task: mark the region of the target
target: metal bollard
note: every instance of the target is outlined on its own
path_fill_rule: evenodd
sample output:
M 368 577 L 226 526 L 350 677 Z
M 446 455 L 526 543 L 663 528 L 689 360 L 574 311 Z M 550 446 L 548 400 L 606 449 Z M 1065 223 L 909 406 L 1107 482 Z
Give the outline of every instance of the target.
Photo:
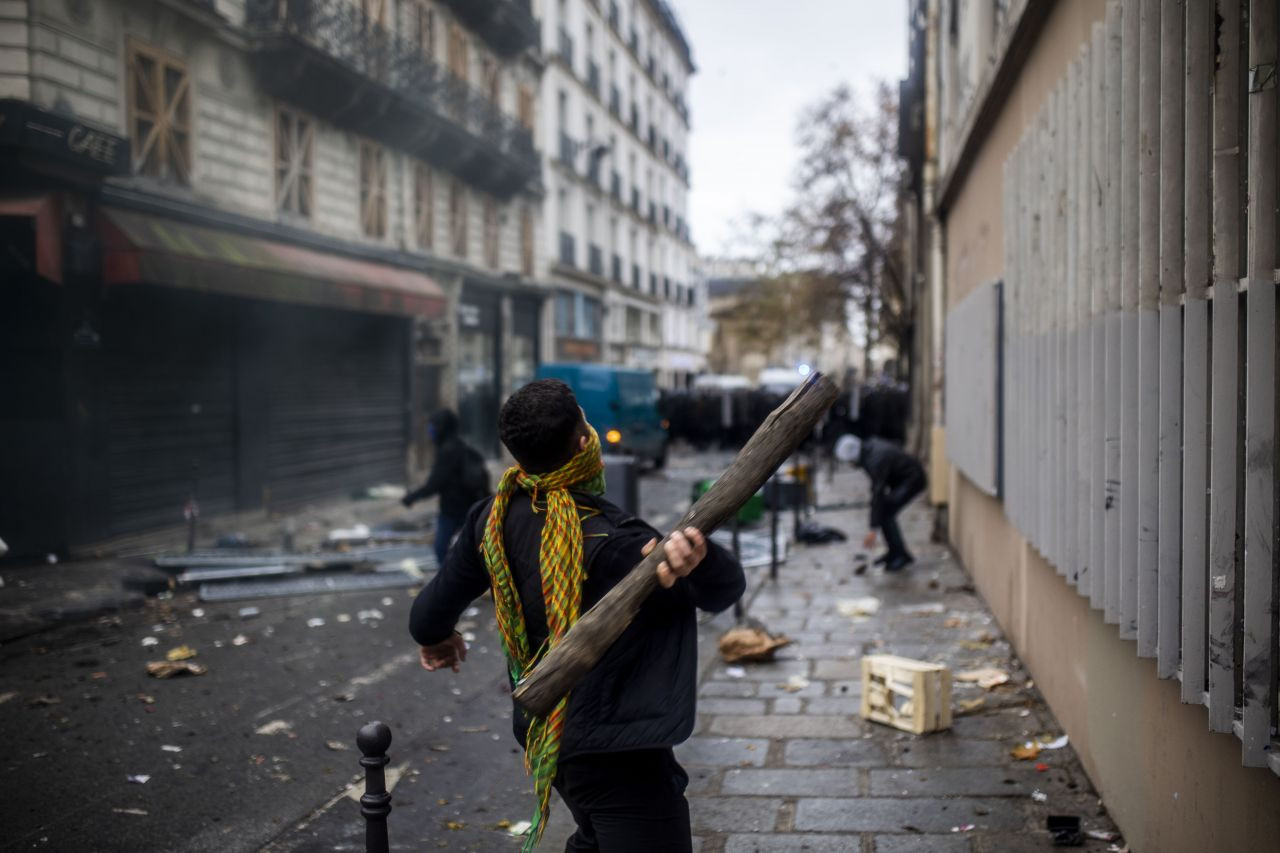
M 360 763 L 366 770 L 365 793 L 360 797 L 361 813 L 366 821 L 366 853 L 389 853 L 387 818 L 391 810 L 391 795 L 386 789 L 384 768 L 390 762 L 386 752 L 392 741 L 391 731 L 384 723 L 375 721 L 362 727 L 357 734 L 357 744 L 362 754 Z

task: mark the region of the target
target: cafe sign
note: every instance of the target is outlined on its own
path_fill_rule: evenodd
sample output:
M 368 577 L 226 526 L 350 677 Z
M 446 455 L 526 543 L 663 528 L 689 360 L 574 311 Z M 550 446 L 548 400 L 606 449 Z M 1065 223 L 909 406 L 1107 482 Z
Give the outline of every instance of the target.
M 0 149 L 18 149 L 27 159 L 44 158 L 104 175 L 123 175 L 129 172 L 130 149 L 128 140 L 71 118 L 39 108 L 27 102 L 13 99 L 0 99 Z

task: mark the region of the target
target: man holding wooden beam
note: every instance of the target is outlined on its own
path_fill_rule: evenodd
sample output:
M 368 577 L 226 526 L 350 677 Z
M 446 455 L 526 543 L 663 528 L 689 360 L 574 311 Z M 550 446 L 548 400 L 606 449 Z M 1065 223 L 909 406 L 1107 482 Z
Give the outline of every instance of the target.
M 513 725 L 535 787 L 539 807 L 524 847 L 530 851 L 545 830 L 551 788 L 559 792 L 579 825 L 565 851 L 690 851 L 691 835 L 684 774 L 671 749 L 690 736 L 695 722 L 696 608 L 718 613 L 737 601 L 746 587 L 741 565 L 723 549 L 708 543 L 699 530 L 689 527 L 668 537 L 657 573 L 659 588 L 645 599 L 632 622 L 576 687 L 545 716 L 533 717 L 516 703 Z M 505 473 L 493 498 L 472 506 L 456 543 L 435 578 L 421 591 L 412 608 L 410 627 L 426 670 L 459 669 L 467 647 L 453 626 L 474 599 L 491 590 L 513 687 L 588 609 L 619 583 L 662 538 L 658 531 L 605 501 L 600 443 L 567 384 L 541 379 L 518 390 L 499 414 L 499 436 L 518 464 Z

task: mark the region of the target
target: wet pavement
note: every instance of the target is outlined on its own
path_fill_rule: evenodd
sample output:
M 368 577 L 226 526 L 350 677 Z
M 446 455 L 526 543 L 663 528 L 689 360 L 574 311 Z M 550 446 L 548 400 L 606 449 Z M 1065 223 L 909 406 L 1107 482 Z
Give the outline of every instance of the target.
M 364 829 L 357 804 L 343 794 L 360 771 L 354 737 L 359 725 L 378 718 L 392 726 L 391 767 L 398 771 L 389 825 L 393 849 L 515 850 L 520 842 L 506 828 L 532 816 L 533 798 L 510 729 L 510 703 L 491 608 L 481 600 L 460 627 L 472 636 L 470 657 L 461 674 L 422 672 L 405 628 L 412 590 L 395 590 L 202 605 L 190 593 L 47 629 L 0 646 L 0 726 L 11 737 L 0 774 L 6 821 L 0 850 L 362 850 Z M 796 548 L 773 584 L 765 568 L 749 570 L 748 615 L 796 640 L 771 663 L 731 669 L 719 661 L 713 641 L 734 622 L 730 613 L 700 621 L 699 727 L 678 753 L 688 768 L 696 848 L 706 853 L 756 851 L 1041 850 L 1051 843 L 1043 828 L 1047 814 L 1078 814 L 1086 829 L 1113 830 L 1070 747 L 1043 751 L 1035 761 L 1014 761 L 1009 750 L 1028 738 L 1057 736 L 1056 724 L 961 571 L 941 546 L 928 544 L 931 516 L 920 506 L 909 509 L 904 529 L 921 562 L 903 575 L 854 574 L 853 556 L 865 525 L 865 509 L 823 509 L 815 517 L 850 534 L 847 543 Z M 1012 681 L 991 691 L 956 685 L 955 703 L 983 699 L 947 733 L 917 736 L 862 721 L 858 716 L 860 656 L 886 651 L 963 667 L 998 666 Z M 641 478 L 641 503 L 647 517 L 665 528 L 687 507 L 692 481 L 721 471 L 728 453 L 673 456 L 668 470 Z M 145 666 L 181 644 L 195 648 L 207 674 L 164 680 L 147 677 Z M 846 471 L 822 486 L 820 505 L 848 504 L 866 495 L 862 477 Z M 542 849 L 559 850 L 573 826 L 563 807 L 556 807 Z M 878 597 L 874 616 L 846 616 L 848 599 Z M 0 569 L 8 589 L 31 569 Z M 244 606 L 258 606 L 260 616 L 241 618 Z

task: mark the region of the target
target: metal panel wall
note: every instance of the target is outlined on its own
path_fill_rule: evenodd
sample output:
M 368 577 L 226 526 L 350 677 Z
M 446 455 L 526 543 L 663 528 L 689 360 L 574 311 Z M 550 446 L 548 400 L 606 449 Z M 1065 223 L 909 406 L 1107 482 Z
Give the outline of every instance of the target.
M 1111 0 L 1105 22 L 1096 26 L 1011 153 L 1004 168 L 1004 369 L 1006 511 L 1029 542 L 1145 656 L 1155 657 L 1159 677 L 1182 679 L 1182 701 L 1206 705 L 1209 728 L 1237 733 L 1244 763 L 1280 769 L 1280 744 L 1275 739 L 1278 664 L 1276 471 L 1277 321 L 1277 14 L 1274 2 L 1231 0 Z M 969 444 L 990 434 L 979 417 L 948 408 L 951 455 L 965 475 L 980 485 L 990 468 Z M 966 300 L 949 317 L 948 378 L 965 379 L 964 353 L 983 351 Z
M 949 388 L 945 398 L 945 421 L 947 425 L 947 454 L 950 461 L 976 485 L 990 495 L 1000 495 L 1001 419 L 1000 395 L 1001 287 L 997 281 L 980 287 L 960 301 L 947 315 L 945 342 L 945 374 Z

